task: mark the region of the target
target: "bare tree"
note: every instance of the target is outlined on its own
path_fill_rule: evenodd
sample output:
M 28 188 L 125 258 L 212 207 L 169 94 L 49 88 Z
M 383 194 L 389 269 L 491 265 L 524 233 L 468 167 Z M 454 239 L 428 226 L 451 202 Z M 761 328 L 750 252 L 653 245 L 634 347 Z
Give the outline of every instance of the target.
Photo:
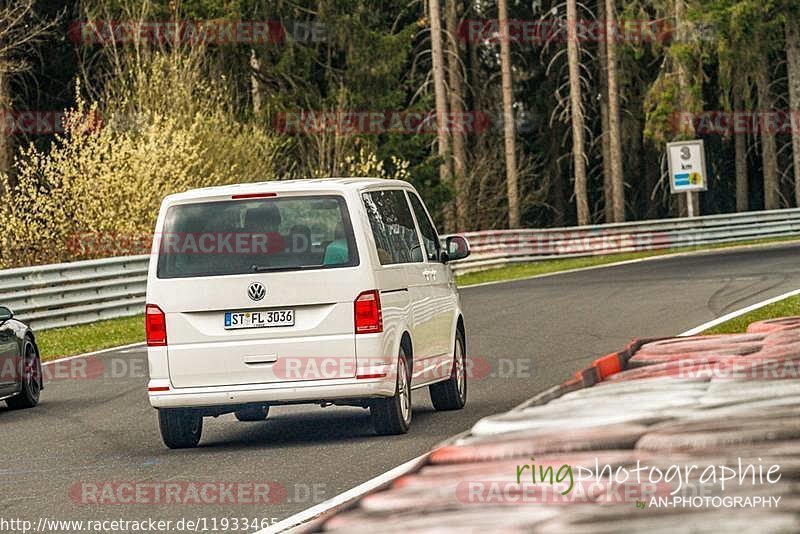
M 0 117 L 12 111 L 13 105 L 13 99 L 10 90 L 10 77 L 16 74 L 27 71 L 31 66 L 27 58 L 35 52 L 36 46 L 51 30 L 56 21 L 44 21 L 38 18 L 34 10 L 34 0 L 15 0 L 11 2 L 0 2 Z M 12 165 L 13 132 L 4 131 L 0 128 L 0 173 L 8 173 Z
M 513 107 L 513 92 L 511 70 L 511 63 L 510 40 L 506 0 L 498 0 L 498 19 L 500 34 L 500 54 L 502 77 L 502 93 L 503 99 L 506 177 L 508 204 L 508 220 L 509 228 L 518 228 L 520 224 L 520 206 L 517 162 L 516 160 L 515 127 Z
M 763 164 L 764 207 L 768 210 L 778 209 L 780 205 L 780 196 L 778 178 L 778 169 L 777 146 L 774 132 L 764 130 L 760 134 L 761 148 Z M 770 78 L 768 68 L 768 58 L 765 50 L 762 59 L 756 67 L 756 84 L 760 109 L 769 110 L 774 109 L 774 102 L 770 87 Z
M 677 74 L 679 93 L 679 103 L 681 112 L 687 111 L 692 107 L 689 74 L 680 59 L 675 59 L 675 70 Z M 685 0 L 675 0 L 674 5 L 674 11 L 677 30 L 677 42 L 681 44 L 685 44 L 687 40 L 687 30 L 686 9 Z M 678 202 L 681 215 L 691 213 L 696 214 L 700 214 L 699 203 L 699 194 L 696 192 L 692 192 L 687 195 L 678 195 Z M 683 126 L 687 131 L 683 134 L 690 139 L 695 137 L 694 125 L 690 120 Z M 687 204 L 691 202 L 691 207 Z
M 450 140 L 446 125 L 448 121 L 448 111 L 446 90 L 444 76 L 445 67 L 442 43 L 441 12 L 439 0 L 429 0 L 429 13 L 430 21 L 432 62 L 437 121 L 438 154 L 442 161 L 439 168 L 440 180 L 446 184 L 450 184 L 452 177 L 452 167 L 450 157 Z M 449 231 L 453 229 L 453 208 L 448 206 L 445 214 L 446 228 Z
M 795 204 L 800 208 L 800 123 L 798 115 L 800 111 L 800 25 L 796 17 L 787 15 L 785 25 L 785 33 L 788 77 L 789 81 L 789 92 L 790 114 L 792 125 L 793 162 L 795 185 Z
M 605 0 L 606 22 L 606 34 L 604 42 L 607 47 L 607 61 L 609 104 L 609 136 L 612 190 L 612 203 L 614 218 L 614 222 L 623 222 L 625 218 L 624 180 L 623 176 L 620 119 L 620 97 L 617 67 L 617 51 L 615 42 L 616 28 L 616 20 L 614 0 Z
M 604 219 L 606 223 L 614 222 L 613 197 L 613 184 L 611 170 L 611 158 L 609 130 L 609 109 L 608 86 L 608 68 L 607 47 L 605 41 L 601 41 L 598 45 L 599 82 L 601 122 L 601 140 L 603 181 L 604 211 Z M 598 0 L 598 16 L 599 20 L 605 20 L 605 0 Z
M 261 70 L 261 62 L 255 49 L 250 49 L 250 62 L 251 72 L 250 76 L 252 108 L 254 114 L 257 115 L 261 112 L 262 105 L 261 80 L 260 82 Z
M 453 126 L 452 136 L 453 178 L 456 199 L 454 223 L 454 230 L 464 232 L 468 217 L 467 213 L 469 193 L 465 183 L 467 174 L 466 169 L 466 134 L 464 130 L 463 111 L 463 78 L 461 68 L 461 48 L 458 37 L 459 6 L 462 0 L 446 0 L 446 6 L 445 14 L 448 39 L 448 77 L 450 92 L 450 111 L 453 117 L 450 122 Z
M 747 156 L 747 140 L 746 133 L 742 132 L 734 132 L 735 169 L 736 197 L 737 212 L 746 212 L 749 208 L 748 185 Z M 733 101 L 735 110 L 740 110 L 744 109 L 742 93 L 744 90 L 744 84 L 740 82 L 733 86 Z
M 584 135 L 584 117 L 582 105 L 580 69 L 580 55 L 577 31 L 577 5 L 576 0 L 567 0 L 568 53 L 570 96 L 570 106 L 572 129 L 572 148 L 574 171 L 574 190 L 577 212 L 577 220 L 579 225 L 585 225 L 589 224 L 590 215 L 588 202 L 586 162 Z

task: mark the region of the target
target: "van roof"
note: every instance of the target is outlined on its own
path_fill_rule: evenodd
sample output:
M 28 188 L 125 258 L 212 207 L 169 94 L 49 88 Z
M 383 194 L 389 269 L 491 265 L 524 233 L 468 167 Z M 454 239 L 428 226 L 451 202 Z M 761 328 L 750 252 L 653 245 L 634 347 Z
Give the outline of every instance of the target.
M 244 194 L 292 192 L 301 191 L 305 192 L 326 191 L 335 191 L 362 190 L 377 185 L 385 187 L 412 187 L 407 181 L 375 178 L 349 177 L 341 178 L 302 179 L 280 181 L 279 180 L 218 186 L 195 189 L 170 195 L 166 198 L 172 201 L 180 201 L 206 197 Z

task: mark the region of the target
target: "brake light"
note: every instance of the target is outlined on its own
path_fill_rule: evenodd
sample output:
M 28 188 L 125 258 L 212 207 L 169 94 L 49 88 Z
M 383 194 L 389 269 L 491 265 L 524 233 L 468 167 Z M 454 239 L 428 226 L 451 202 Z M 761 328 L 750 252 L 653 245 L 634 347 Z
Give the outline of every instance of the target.
M 241 194 L 233 195 L 231 199 L 247 199 L 268 198 L 275 197 L 278 195 L 275 193 L 252 193 L 250 194 Z
M 383 331 L 382 315 L 379 291 L 375 290 L 370 290 L 362 293 L 357 297 L 354 303 L 354 314 L 355 330 L 356 334 L 375 333 L 379 333 Z
M 145 313 L 145 325 L 147 346 L 167 346 L 165 313 L 157 306 L 147 303 Z

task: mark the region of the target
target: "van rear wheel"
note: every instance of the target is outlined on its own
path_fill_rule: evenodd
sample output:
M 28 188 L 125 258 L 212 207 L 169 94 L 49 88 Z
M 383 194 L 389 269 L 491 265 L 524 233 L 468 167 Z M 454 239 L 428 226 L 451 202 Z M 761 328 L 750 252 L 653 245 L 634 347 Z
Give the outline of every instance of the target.
M 467 397 L 467 365 L 464 347 L 465 345 L 463 334 L 459 329 L 456 334 L 453 365 L 450 377 L 447 381 L 434 384 L 429 387 L 432 403 L 435 409 L 439 411 L 445 411 L 462 409 L 465 406 Z
M 374 400 L 370 407 L 371 418 L 377 435 L 395 435 L 407 433 L 410 426 L 412 415 L 410 378 L 405 350 L 401 346 L 397 368 L 396 392 L 393 397 Z
M 202 436 L 203 424 L 203 417 L 199 412 L 189 409 L 174 409 L 162 408 L 158 410 L 159 425 L 162 438 L 165 445 L 171 449 L 193 448 L 197 446 Z

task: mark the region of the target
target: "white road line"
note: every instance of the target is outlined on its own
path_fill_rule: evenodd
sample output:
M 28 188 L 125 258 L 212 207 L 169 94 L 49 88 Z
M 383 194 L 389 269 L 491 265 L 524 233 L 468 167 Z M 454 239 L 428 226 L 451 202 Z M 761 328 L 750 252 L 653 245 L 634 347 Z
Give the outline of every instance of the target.
M 753 311 L 757 310 L 766 306 L 800 294 L 800 289 L 777 296 L 730 313 L 701 325 L 685 332 L 678 336 L 681 337 L 694 336 L 723 323 Z
M 267 528 L 257 532 L 256 534 L 271 534 L 283 532 L 289 532 L 293 529 L 301 529 L 308 528 L 308 523 L 316 519 L 320 520 L 340 511 L 372 491 L 379 489 L 389 484 L 396 479 L 415 470 L 425 462 L 430 452 L 428 452 L 396 467 L 330 499 L 296 514 Z
M 417 469 L 427 458 L 428 452 L 315 506 L 309 508 L 254 534 L 275 534 L 283 532 L 300 531 L 309 527 L 312 520 L 320 521 L 344 509 L 369 493 L 389 484 L 396 479 Z M 729 252 L 736 249 L 762 248 L 757 245 L 752 246 L 734 247 L 709 251 L 697 251 L 657 256 L 601 265 L 543 274 L 530 277 L 476 284 L 459 288 L 459 290 L 559 275 L 564 274 L 639 263 L 647 261 L 694 255 L 712 254 L 716 252 Z M 800 290 L 795 290 L 733 312 L 678 335 L 682 337 L 695 335 L 724 322 L 781 300 L 800 294 Z M 777 243 L 763 246 L 765 248 L 778 245 Z
M 129 344 L 91 352 L 68 357 L 60 358 L 43 362 L 42 365 L 45 366 L 63 362 L 75 359 L 88 357 L 106 353 L 119 351 L 136 347 L 144 346 L 145 342 L 139 342 L 137 343 Z

